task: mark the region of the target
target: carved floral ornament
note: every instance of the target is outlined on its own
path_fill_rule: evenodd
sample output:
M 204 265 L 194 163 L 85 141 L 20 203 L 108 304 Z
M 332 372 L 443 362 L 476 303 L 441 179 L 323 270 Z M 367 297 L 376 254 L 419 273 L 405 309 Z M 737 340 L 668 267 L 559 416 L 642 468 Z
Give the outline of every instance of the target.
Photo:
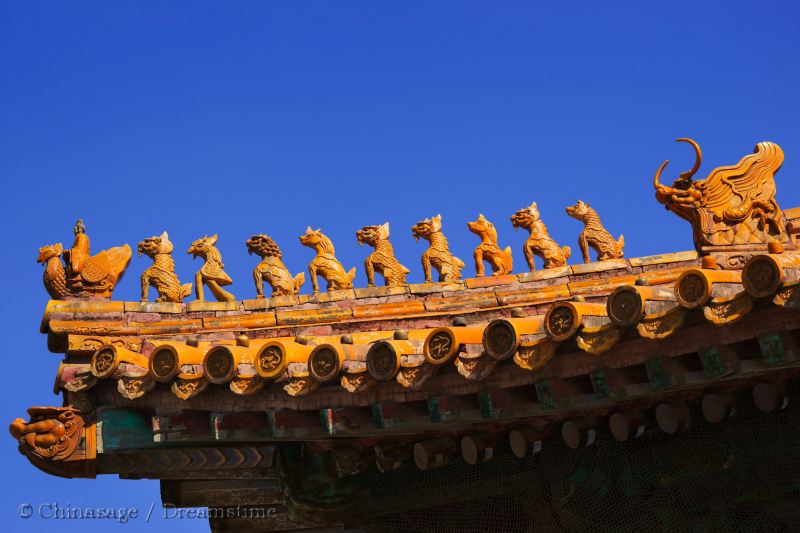
M 782 212 L 777 202 L 775 176 L 785 157 L 777 143 L 760 142 L 752 155 L 745 156 L 738 164 L 713 170 L 705 180 L 693 180 L 703 158 L 698 144 L 690 139 L 680 138 L 695 149 L 696 161 L 692 169 L 682 173 L 670 186 L 660 183 L 661 175 L 668 162 L 662 163 L 653 180 L 657 201 L 692 225 L 696 248 L 702 253 L 711 253 L 715 247 L 736 245 L 720 261 L 721 268 L 740 268 L 753 254 L 751 248 L 777 242 L 795 248 L 796 234 L 800 232 L 800 211 Z M 75 238 L 72 247 L 66 250 L 58 243 L 40 248 L 37 261 L 44 265 L 44 285 L 52 299 L 71 299 L 110 298 L 130 261 L 131 251 L 128 245 L 110 248 L 92 256 L 83 221 L 79 220 L 74 227 Z M 139 255 L 147 255 L 154 263 L 141 274 L 141 300 L 147 301 L 150 286 L 158 291 L 157 302 L 180 303 L 190 294 L 192 283 L 181 284 L 176 275 L 172 256 L 173 246 L 166 231 L 137 243 Z M 297 295 L 307 278 L 304 273 L 292 275 L 282 262 L 282 250 L 269 235 L 257 234 L 246 241 L 247 251 L 262 258 L 252 273 L 258 299 L 264 297 L 263 282 L 272 286 L 272 296 Z M 438 271 L 437 282 L 454 282 L 461 279 L 464 262 L 452 253 L 444 233 L 441 214 L 421 221 L 412 227 L 412 236 L 430 243 L 421 258 L 425 282 L 434 282 L 433 270 Z M 571 255 L 571 247 L 558 245 L 552 238 L 542 220 L 537 204 L 533 203 L 511 215 L 512 226 L 530 231 L 522 250 L 529 270 L 535 270 L 534 257 L 540 257 L 544 268 L 564 267 Z M 360 228 L 356 233 L 357 242 L 375 248 L 364 263 L 368 286 L 375 286 L 375 273 L 382 276 L 386 286 L 404 286 L 410 270 L 400 263 L 389 240 L 389 223 Z M 332 240 L 319 229 L 313 230 L 309 227 L 300 238 L 301 245 L 314 249 L 315 254 L 308 267 L 313 292 L 319 292 L 318 276 L 326 281 L 328 290 L 352 289 L 355 268 L 347 270 L 337 258 Z M 584 223 L 578 241 L 584 262 L 591 262 L 590 249 L 595 249 L 598 261 L 623 258 L 624 238 L 612 236 L 589 203 L 579 201 L 566 209 L 567 215 Z M 225 302 L 235 301 L 234 295 L 222 288 L 234 282 L 224 270 L 216 235 L 195 240 L 186 252 L 205 261 L 195 277 L 194 286 L 197 300 L 204 300 L 206 286 L 216 299 Z M 486 263 L 496 276 L 511 274 L 513 263 L 511 248 L 499 246 L 497 227 L 481 215 L 467 226 L 481 241 L 473 253 L 477 277 L 484 275 Z

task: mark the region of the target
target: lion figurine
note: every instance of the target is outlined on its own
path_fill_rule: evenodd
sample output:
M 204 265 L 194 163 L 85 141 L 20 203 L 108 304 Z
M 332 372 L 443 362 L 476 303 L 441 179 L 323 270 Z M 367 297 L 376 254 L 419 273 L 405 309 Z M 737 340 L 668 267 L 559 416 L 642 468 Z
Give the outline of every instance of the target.
M 374 286 L 374 277 L 375 271 L 384 276 L 386 286 L 398 286 L 406 284 L 406 275 L 411 271 L 399 263 L 395 256 L 393 248 L 389 240 L 389 222 L 379 226 L 366 226 L 356 232 L 357 242 L 361 245 L 365 243 L 372 247 L 376 250 L 364 262 L 369 287 Z
M 245 242 L 249 254 L 255 254 L 261 257 L 261 262 L 252 270 L 258 299 L 264 298 L 263 284 L 265 280 L 272 288 L 272 296 L 294 295 L 298 293 L 305 280 L 305 273 L 300 273 L 293 277 L 282 261 L 282 253 L 277 243 L 268 235 L 261 234 L 253 236 Z
M 567 246 L 560 247 L 550 236 L 547 228 L 541 218 L 536 202 L 534 202 L 528 207 L 521 209 L 511 216 L 512 225 L 515 230 L 521 227 L 528 230 L 530 235 L 523 246 L 523 251 L 530 271 L 535 271 L 534 256 L 541 257 L 545 269 L 565 266 L 571 254 L 571 248 Z
M 453 282 L 461 279 L 461 273 L 464 263 L 450 252 L 447 240 L 442 231 L 442 219 L 441 214 L 419 222 L 412 227 L 413 238 L 418 241 L 420 237 L 429 241 L 429 247 L 423 254 L 421 259 L 426 283 L 432 283 L 431 266 L 439 271 L 438 282 Z
M 148 291 L 150 286 L 154 287 L 159 295 L 155 302 L 173 302 L 178 303 L 191 294 L 192 282 L 181 285 L 175 271 L 174 261 L 172 257 L 173 245 L 169 240 L 167 232 L 163 231 L 162 235 L 148 238 L 138 243 L 138 255 L 143 254 L 153 259 L 153 264 L 141 274 L 141 300 L 145 303 L 148 299 Z
M 316 251 L 316 255 L 309 265 L 309 270 L 314 294 L 319 292 L 317 276 L 322 276 L 327 282 L 327 290 L 352 289 L 356 271 L 355 267 L 346 272 L 343 266 L 335 257 L 335 251 L 332 241 L 322 233 L 321 229 L 313 230 L 307 226 L 306 233 L 299 238 L 302 245 L 312 248 Z
M 597 261 L 623 258 L 624 236 L 620 235 L 619 239 L 615 240 L 602 224 L 598 214 L 589 204 L 579 200 L 575 205 L 565 208 L 568 215 L 584 223 L 584 228 L 579 237 L 579 243 L 585 264 L 591 262 L 589 247 L 594 248 L 597 253 Z

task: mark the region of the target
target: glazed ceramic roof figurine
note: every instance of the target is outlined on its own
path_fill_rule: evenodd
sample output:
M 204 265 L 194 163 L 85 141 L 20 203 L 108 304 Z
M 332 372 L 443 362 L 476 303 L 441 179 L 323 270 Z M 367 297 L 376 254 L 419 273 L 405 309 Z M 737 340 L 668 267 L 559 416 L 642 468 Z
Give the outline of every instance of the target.
M 411 285 L 389 242 L 389 225 L 366 226 L 356 232 L 357 241 L 374 248 L 365 261 L 369 287 L 353 287 L 355 269 L 346 272 L 327 236 L 308 227 L 299 242 L 317 252 L 309 267 L 313 293 L 303 293 L 304 274 L 292 276 L 281 261 L 283 252 L 268 235 L 251 236 L 245 247 L 263 259 L 254 270 L 255 290 L 249 299 L 238 300 L 220 287 L 233 282 L 224 271 L 215 236 L 196 240 L 187 251 L 206 260 L 194 281 L 198 299 L 184 302 L 191 289 L 176 280 L 168 234 L 140 241 L 138 250 L 154 260 L 141 276 L 143 302 L 116 302 L 110 297 L 131 257 L 128 245 L 92 256 L 82 228 L 71 251 L 55 245 L 40 249 L 49 300 L 41 325 L 49 350 L 64 356 L 54 385 L 68 408 L 31 408 L 29 421 L 14 419 L 10 431 L 34 466 L 56 475 L 87 478 L 100 474 L 161 479 L 165 504 L 227 506 L 247 487 L 254 487 L 253 506 L 281 505 L 285 528 L 342 524 L 342 513 L 360 512 L 343 502 L 360 501 L 365 509 L 382 506 L 379 495 L 363 492 L 362 481 L 379 470 L 387 476 L 408 465 L 424 471 L 462 460 L 469 464 L 491 460 L 494 449 L 507 446 L 521 459 L 560 438 L 570 449 L 592 444 L 600 427 L 610 427 L 610 438 L 628 442 L 646 431 L 669 435 L 688 427 L 693 402 L 702 402 L 701 416 L 711 423 L 731 414 L 733 392 L 746 393 L 759 411 L 772 412 L 787 402 L 786 380 L 800 375 L 797 340 L 800 329 L 800 209 L 779 208 L 775 175 L 784 158 L 776 143 L 761 143 L 735 166 L 714 169 L 705 180 L 694 181 L 701 157 L 697 143 L 681 138 L 696 148 L 697 164 L 668 187 L 660 182 L 666 161 L 655 175 L 656 200 L 690 223 L 697 249 L 624 259 L 622 237 L 608 232 L 588 203 L 580 201 L 566 211 L 585 225 L 578 239 L 584 263 L 567 264 L 571 250 L 552 241 L 534 203 L 511 216 L 512 226 L 528 229 L 525 272 L 514 272 L 510 248 L 500 249 L 497 228 L 482 215 L 467 225 L 482 240 L 474 252 L 476 276 L 462 279 L 463 262 L 455 256 L 443 234 L 441 215 L 415 224 L 412 236 L 430 241 L 421 261 L 427 282 Z M 146 302 L 148 285 L 157 289 L 157 302 Z M 219 490 L 201 490 L 207 480 L 219 480 Z M 203 299 L 204 283 L 220 301 Z M 328 291 L 318 291 L 317 275 L 328 281 Z M 544 258 L 542 270 L 534 270 L 534 255 Z M 263 295 L 263 280 L 273 287 L 272 297 Z M 385 286 L 374 284 L 375 271 L 385 277 Z M 439 282 L 432 282 L 431 266 L 439 272 Z M 590 247 L 601 260 L 591 262 Z M 483 276 L 486 262 L 494 275 Z

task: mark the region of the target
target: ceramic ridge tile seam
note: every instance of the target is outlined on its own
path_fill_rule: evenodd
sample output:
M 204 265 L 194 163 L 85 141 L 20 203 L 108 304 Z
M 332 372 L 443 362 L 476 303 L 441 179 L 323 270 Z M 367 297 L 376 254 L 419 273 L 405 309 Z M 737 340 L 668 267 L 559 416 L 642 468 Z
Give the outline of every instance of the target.
M 273 320 L 270 316 L 274 314 L 277 326 L 285 319 L 292 321 L 284 325 L 319 324 L 359 318 L 373 318 L 368 316 L 373 309 L 379 317 L 392 318 L 391 309 L 396 310 L 398 319 L 419 313 L 420 305 L 435 316 L 444 311 L 467 313 L 482 309 L 502 308 L 512 306 L 526 306 L 546 304 L 577 294 L 607 294 L 617 286 L 635 282 L 635 275 L 626 277 L 576 282 L 569 286 L 551 286 L 543 288 L 502 292 L 479 292 L 466 297 L 460 296 L 421 301 L 409 301 L 342 308 L 323 306 L 304 309 L 278 308 L 275 312 L 205 317 L 195 319 L 142 322 L 132 321 L 127 324 L 115 322 L 113 327 L 122 332 L 126 326 L 153 334 L 164 333 L 185 333 L 195 331 L 198 324 L 213 324 L 213 329 L 238 329 L 236 325 L 252 322 L 261 324 L 241 327 L 271 327 Z M 58 321 L 55 332 L 64 332 L 67 321 Z M 398 313 L 404 308 L 412 313 L 406 314 Z M 473 303 L 486 302 L 476 308 Z M 76 322 L 75 328 L 84 327 Z M 97 323 L 98 329 L 105 325 Z M 104 326 L 112 327 L 110 322 Z
M 165 314 L 177 314 L 179 308 L 183 312 L 199 311 L 242 310 L 238 305 L 232 306 L 226 302 L 208 302 L 196 305 L 195 309 L 183 311 L 187 304 L 180 307 L 171 303 L 103 301 L 99 300 L 49 300 L 45 310 L 45 317 L 55 312 L 89 313 L 134 312 L 147 312 Z M 245 310 L 262 310 L 314 302 L 314 295 L 302 295 L 304 300 L 298 300 L 296 296 L 291 295 L 257 300 L 244 300 L 239 302 L 245 304 Z M 440 294 L 444 295 L 452 290 L 470 290 L 463 282 L 458 284 L 442 283 L 409 285 L 404 288 L 396 287 L 376 287 L 365 291 L 390 289 L 392 295 L 412 294 L 410 287 L 419 287 L 420 294 Z M 547 279 L 546 274 L 550 274 L 549 269 L 516 275 L 520 282 L 543 281 L 538 279 L 530 279 L 538 274 Z M 684 261 L 682 257 L 676 262 L 667 256 L 677 254 L 664 254 L 660 256 L 649 256 L 665 258 L 661 262 L 649 261 L 642 264 L 665 264 Z M 375 297 L 371 294 L 357 295 L 346 292 L 347 296 L 357 299 Z M 601 268 L 584 274 L 614 270 L 616 268 Z M 343 295 L 322 301 L 332 301 L 348 299 Z M 572 276 L 579 276 L 583 274 L 572 274 L 569 282 L 581 282 L 580 278 L 573 281 Z M 270 300 L 276 299 L 279 305 L 271 307 Z M 693 252 L 681 252 L 678 254 L 693 254 Z M 476 285 L 475 288 L 482 288 L 484 285 Z M 470 278 L 466 281 L 480 279 Z

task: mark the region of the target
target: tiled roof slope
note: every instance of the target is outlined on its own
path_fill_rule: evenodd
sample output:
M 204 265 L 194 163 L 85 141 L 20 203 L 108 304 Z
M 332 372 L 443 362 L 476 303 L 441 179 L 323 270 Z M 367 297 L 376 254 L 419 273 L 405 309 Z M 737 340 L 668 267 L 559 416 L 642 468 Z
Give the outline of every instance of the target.
M 766 305 L 791 306 L 798 296 L 798 286 L 791 280 L 762 300 L 744 290 L 741 271 L 703 268 L 693 251 L 658 256 L 591 263 L 510 276 L 467 279 L 458 283 L 412 285 L 402 288 L 371 288 L 239 302 L 192 302 L 184 305 L 96 301 L 50 301 L 42 323 L 52 349 L 68 353 L 57 378 L 57 387 L 72 391 L 86 390 L 105 380 L 116 381 L 119 393 L 128 400 L 144 396 L 161 382 L 182 400 L 201 394 L 210 385 L 227 385 L 235 395 L 253 395 L 266 387 L 293 396 L 313 395 L 335 386 L 355 395 L 369 390 L 387 388 L 391 381 L 410 391 L 418 390 L 447 367 L 455 367 L 460 380 L 450 380 L 451 387 L 485 380 L 506 366 L 505 375 L 537 372 L 561 351 L 579 350 L 598 357 L 625 339 L 650 340 L 649 352 L 654 355 L 665 345 L 656 341 L 672 336 L 682 328 L 705 322 L 719 326 L 735 323 L 752 310 Z M 786 279 L 795 279 L 796 268 L 786 268 Z

